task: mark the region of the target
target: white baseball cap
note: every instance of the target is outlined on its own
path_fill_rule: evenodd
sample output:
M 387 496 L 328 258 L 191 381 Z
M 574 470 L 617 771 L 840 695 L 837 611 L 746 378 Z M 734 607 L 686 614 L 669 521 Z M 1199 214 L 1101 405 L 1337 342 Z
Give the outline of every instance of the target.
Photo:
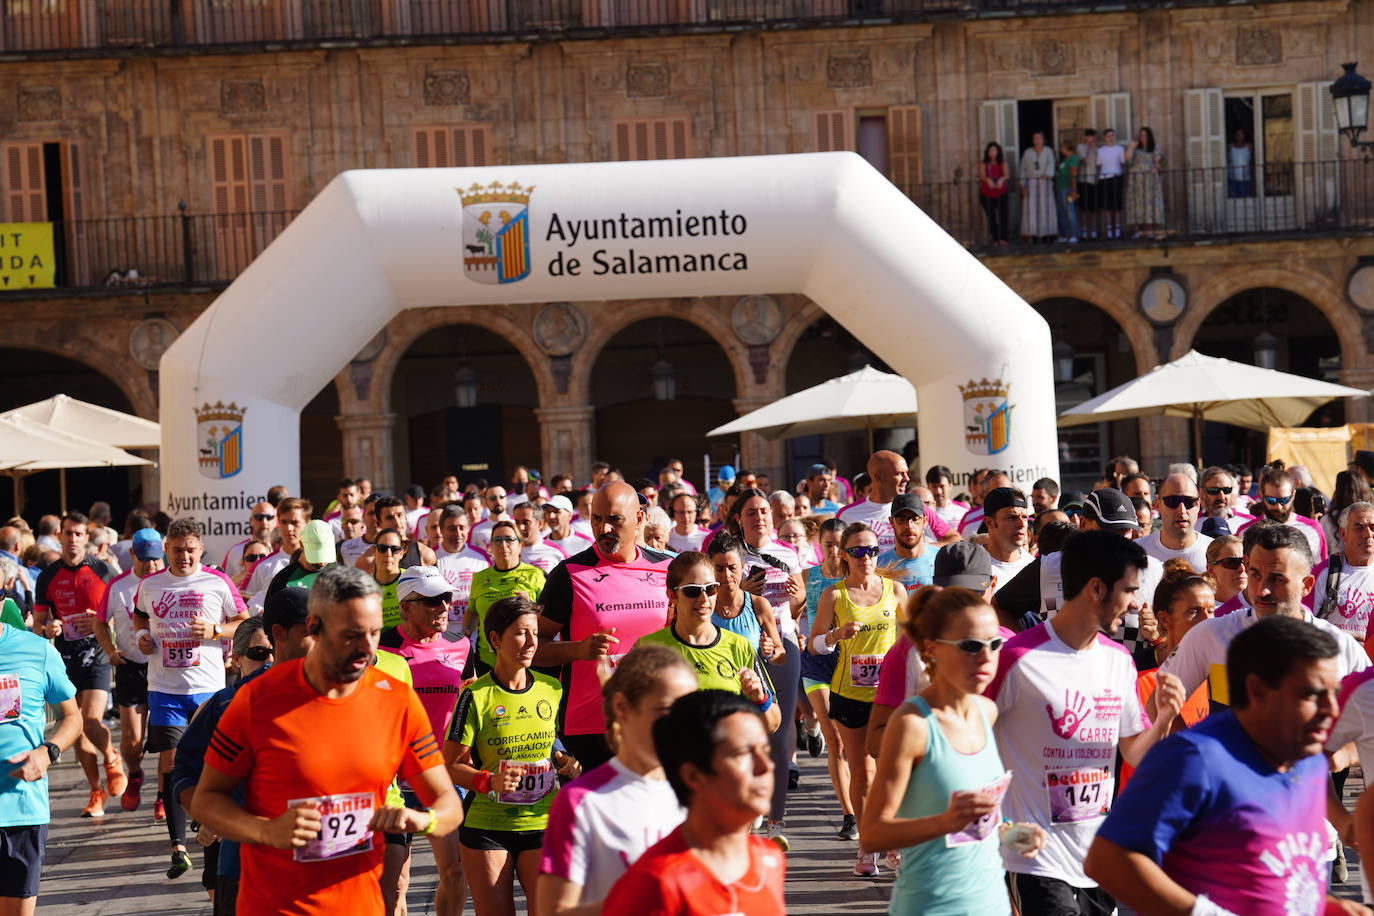
M 430 566 L 413 566 L 405 569 L 397 582 L 397 598 L 403 601 L 415 595 L 428 598 L 436 598 L 453 592 L 453 588 L 436 567 Z
M 560 494 L 552 497 L 546 501 L 545 506 L 552 507 L 561 510 L 571 512 L 574 510 L 573 503 L 564 495 Z

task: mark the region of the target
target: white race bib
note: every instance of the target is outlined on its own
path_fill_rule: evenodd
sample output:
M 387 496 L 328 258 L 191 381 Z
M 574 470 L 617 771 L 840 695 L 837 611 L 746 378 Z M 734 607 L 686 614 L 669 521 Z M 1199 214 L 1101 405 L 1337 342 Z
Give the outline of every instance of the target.
M 859 687 L 876 687 L 878 683 L 883 656 L 877 655 L 851 655 L 850 660 L 850 680 L 853 685 Z
M 499 803 L 513 805 L 532 805 L 539 801 L 552 790 L 556 782 L 556 772 L 551 761 L 547 759 L 535 762 L 526 762 L 510 761 L 502 759 L 499 763 L 499 773 L 515 768 L 523 768 L 524 772 L 517 787 L 512 791 L 499 793 L 496 799 Z
M 375 805 L 375 793 L 363 792 L 289 800 L 288 807 L 311 802 L 319 809 L 321 816 L 320 834 L 304 846 L 294 850 L 294 859 L 298 862 L 323 861 L 371 851 L 373 843 L 373 831 L 369 828 Z
M 1083 822 L 1103 817 L 1110 811 L 1114 783 L 1111 767 L 1086 767 L 1078 769 L 1061 769 L 1047 770 L 1045 777 L 1052 824 Z
M 19 719 L 22 714 L 22 690 L 18 677 L 13 675 L 0 675 L 0 723 L 13 721 Z
M 162 640 L 160 646 L 162 666 L 167 669 L 184 669 L 199 666 L 200 662 L 200 641 L 193 639 L 169 639 Z

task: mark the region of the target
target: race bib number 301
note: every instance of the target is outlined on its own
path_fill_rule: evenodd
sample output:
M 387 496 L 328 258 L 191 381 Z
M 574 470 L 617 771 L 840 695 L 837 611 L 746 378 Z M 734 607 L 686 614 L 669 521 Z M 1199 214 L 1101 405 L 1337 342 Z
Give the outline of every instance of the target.
M 371 851 L 373 843 L 373 833 L 369 827 L 373 814 L 375 803 L 375 793 L 364 792 L 289 800 L 288 807 L 312 802 L 319 809 L 321 816 L 320 834 L 305 846 L 294 849 L 294 859 L 298 862 L 309 862 L 329 860 Z
M 1082 822 L 1103 817 L 1109 812 L 1114 785 L 1111 768 L 1106 766 L 1076 769 L 1046 770 L 1046 784 L 1052 823 L 1058 824 Z
M 556 774 L 551 761 L 547 759 L 529 763 L 503 760 L 498 764 L 501 772 L 521 766 L 524 771 L 519 784 L 514 790 L 498 794 L 497 799 L 498 803 L 513 805 L 531 805 L 540 801 L 555 786 Z

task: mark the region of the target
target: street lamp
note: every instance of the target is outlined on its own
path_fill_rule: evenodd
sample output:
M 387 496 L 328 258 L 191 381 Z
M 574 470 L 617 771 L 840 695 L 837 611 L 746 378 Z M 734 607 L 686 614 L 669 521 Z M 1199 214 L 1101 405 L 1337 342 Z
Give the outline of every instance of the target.
M 1355 71 L 1356 62 L 1342 63 L 1344 74 L 1329 86 L 1339 131 L 1348 137 L 1353 148 L 1374 148 L 1374 141 L 1360 141 L 1359 137 L 1368 128 L 1369 100 L 1372 83 Z
M 1266 331 L 1262 331 L 1254 340 L 1253 345 L 1255 361 L 1255 365 L 1263 369 L 1272 370 L 1277 370 L 1279 342 L 1278 338 Z
M 675 367 L 660 352 L 660 357 L 653 365 L 651 371 L 654 398 L 658 401 L 670 401 L 675 399 L 676 392 L 675 373 Z
M 478 395 L 478 373 L 464 362 L 460 369 L 453 374 L 455 402 L 459 408 L 470 408 L 477 405 Z
M 1055 372 L 1055 381 L 1059 383 L 1070 383 L 1074 377 L 1074 367 L 1075 351 L 1073 347 L 1065 341 L 1061 340 L 1054 344 L 1052 350 Z

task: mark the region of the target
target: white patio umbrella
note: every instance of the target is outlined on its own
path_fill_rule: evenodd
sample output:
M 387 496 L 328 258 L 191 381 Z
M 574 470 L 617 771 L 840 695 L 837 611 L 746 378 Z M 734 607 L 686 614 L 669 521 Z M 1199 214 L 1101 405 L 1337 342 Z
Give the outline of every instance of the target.
M 50 398 L 0 413 L 0 417 L 20 416 L 43 424 L 49 427 L 120 448 L 160 448 L 160 424 L 137 416 L 86 402 L 63 394 L 58 394 Z
M 915 425 L 917 409 L 915 388 L 903 377 L 866 366 L 859 370 L 782 398 L 708 432 L 706 436 L 721 436 L 754 431 L 769 439 L 788 438 L 834 432 L 866 430 L 870 452 L 875 429 Z
M 0 474 L 13 477 L 15 512 L 21 511 L 23 502 L 22 477 L 38 471 L 57 469 L 151 465 L 149 461 L 115 447 L 81 436 L 62 431 L 21 416 L 0 416 Z M 61 485 L 60 501 L 62 509 L 66 508 L 65 476 Z
M 1201 466 L 1201 427 L 1204 419 L 1263 431 L 1273 427 L 1290 427 L 1299 424 L 1317 408 L 1335 398 L 1367 396 L 1367 391 L 1209 356 L 1191 350 L 1177 360 L 1157 367 L 1140 377 L 1062 412 L 1057 425 L 1062 427 L 1146 416 L 1184 417 L 1193 421 L 1195 454 Z

